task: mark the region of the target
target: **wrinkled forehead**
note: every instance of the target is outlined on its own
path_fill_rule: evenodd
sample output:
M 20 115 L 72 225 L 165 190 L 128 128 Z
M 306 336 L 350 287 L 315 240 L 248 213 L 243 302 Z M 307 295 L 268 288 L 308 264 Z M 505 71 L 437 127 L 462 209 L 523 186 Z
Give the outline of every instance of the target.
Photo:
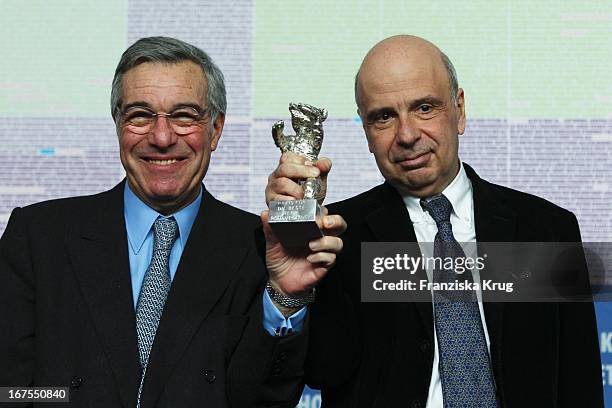
M 438 49 L 426 48 L 417 49 L 395 50 L 375 50 L 367 55 L 359 71 L 358 86 L 361 98 L 367 98 L 370 93 L 382 93 L 397 92 L 404 87 L 408 89 L 419 88 L 442 91 L 449 88 L 448 74 Z
M 204 74 L 200 66 L 190 61 L 183 61 L 178 63 L 145 62 L 134 67 L 125 73 L 122 83 L 122 100 L 126 103 L 148 97 L 177 99 L 184 99 L 194 103 L 203 101 L 206 93 L 206 82 Z

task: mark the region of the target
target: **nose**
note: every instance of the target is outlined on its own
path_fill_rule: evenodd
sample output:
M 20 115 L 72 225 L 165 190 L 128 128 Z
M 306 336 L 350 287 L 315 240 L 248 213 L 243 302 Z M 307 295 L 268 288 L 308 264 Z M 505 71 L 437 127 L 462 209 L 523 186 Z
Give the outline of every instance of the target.
M 160 115 L 156 119 L 153 129 L 149 133 L 149 143 L 163 149 L 168 147 L 176 143 L 178 139 L 178 135 L 173 130 L 167 117 Z
M 398 126 L 396 130 L 396 135 L 395 139 L 396 143 L 403 147 L 412 147 L 416 141 L 420 138 L 420 130 L 414 118 L 407 117 L 400 115 L 398 122 Z

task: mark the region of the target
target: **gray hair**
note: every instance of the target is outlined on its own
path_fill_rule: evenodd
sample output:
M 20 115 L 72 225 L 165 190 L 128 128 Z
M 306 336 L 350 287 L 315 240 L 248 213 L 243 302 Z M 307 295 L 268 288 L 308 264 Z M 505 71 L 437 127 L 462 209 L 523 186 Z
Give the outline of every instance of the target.
M 141 64 L 149 62 L 156 63 L 174 64 L 186 61 L 191 61 L 201 67 L 207 84 L 207 92 L 206 97 L 212 125 L 218 114 L 226 112 L 226 94 L 223 73 L 204 51 L 190 44 L 174 38 L 157 36 L 159 37 L 149 37 L 140 39 L 133 44 L 123 53 L 116 69 L 112 84 L 111 97 L 111 113 L 115 122 L 119 123 L 122 89 L 122 82 L 124 74 L 131 69 Z
M 449 84 L 450 98 L 453 103 L 457 104 L 458 90 L 458 80 L 456 71 L 451 61 L 448 56 L 444 53 L 440 51 L 440 55 L 443 63 L 444 63 L 447 73 Z
M 457 104 L 458 90 L 458 81 L 456 71 L 451 61 L 447 55 L 440 51 L 440 56 L 443 63 L 446 69 L 449 82 L 449 88 L 451 101 L 455 104 Z M 360 68 L 355 76 L 354 91 L 355 101 L 357 106 L 360 106 L 359 94 L 358 85 Z

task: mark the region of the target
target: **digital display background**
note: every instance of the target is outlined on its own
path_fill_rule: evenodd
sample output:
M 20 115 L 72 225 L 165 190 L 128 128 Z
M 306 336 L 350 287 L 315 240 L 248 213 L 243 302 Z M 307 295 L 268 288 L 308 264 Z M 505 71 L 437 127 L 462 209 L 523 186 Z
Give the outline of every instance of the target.
M 242 0 L 228 2 L 139 0 L 104 2 L 90 0 L 34 1 L 1 1 L 2 5 L 0 84 L 0 234 L 14 207 L 54 198 L 94 193 L 111 188 L 125 176 L 118 158 L 118 143 L 109 108 L 110 85 L 116 64 L 125 48 L 140 37 L 155 35 L 173 36 L 201 47 L 211 55 L 226 75 L 229 105 L 226 126 L 204 183 L 220 199 L 257 214 L 264 208 L 264 189 L 268 173 L 274 168 L 280 154 L 271 137 L 271 123 L 284 118 L 289 129 L 288 102 L 305 102 L 329 109 L 322 154 L 334 161 L 327 203 L 350 197 L 383 181 L 368 150 L 353 100 L 353 79 L 366 50 L 382 38 L 401 33 L 417 34 L 440 46 L 453 61 L 466 96 L 467 130 L 460 140 L 460 156 L 488 180 L 544 197 L 576 213 L 584 241 L 612 242 L 612 5 L 611 1 L 473 1 L 401 2 L 396 0 L 364 1 L 346 0 L 301 2 Z M 597 308 L 607 405 L 612 407 L 612 304 L 600 303 Z M 318 393 L 306 391 L 299 406 L 303 408 L 320 406 Z

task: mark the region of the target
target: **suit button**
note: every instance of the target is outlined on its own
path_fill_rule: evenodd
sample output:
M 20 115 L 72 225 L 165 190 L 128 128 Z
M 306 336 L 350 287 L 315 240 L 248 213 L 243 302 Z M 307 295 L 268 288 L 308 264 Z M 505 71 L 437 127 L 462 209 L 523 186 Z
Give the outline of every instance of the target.
M 71 381 L 70 383 L 70 387 L 75 389 L 80 387 L 82 383 L 82 377 L 78 376 L 74 376 Z
M 278 376 L 280 374 L 281 370 L 281 365 L 280 361 L 276 360 L 273 365 L 272 368 L 272 373 L 274 376 Z
M 216 375 L 215 375 L 213 370 L 205 369 L 203 372 L 204 377 L 207 382 L 212 383 L 216 381 Z
M 427 352 L 431 346 L 431 343 L 428 341 L 424 341 L 420 344 L 420 348 L 423 353 Z
M 280 361 L 284 361 L 287 357 L 287 353 L 283 351 L 279 355 L 279 359 Z
M 410 408 L 422 408 L 423 405 L 418 401 L 416 399 L 414 402 L 413 400 L 410 406 L 412 407 Z

